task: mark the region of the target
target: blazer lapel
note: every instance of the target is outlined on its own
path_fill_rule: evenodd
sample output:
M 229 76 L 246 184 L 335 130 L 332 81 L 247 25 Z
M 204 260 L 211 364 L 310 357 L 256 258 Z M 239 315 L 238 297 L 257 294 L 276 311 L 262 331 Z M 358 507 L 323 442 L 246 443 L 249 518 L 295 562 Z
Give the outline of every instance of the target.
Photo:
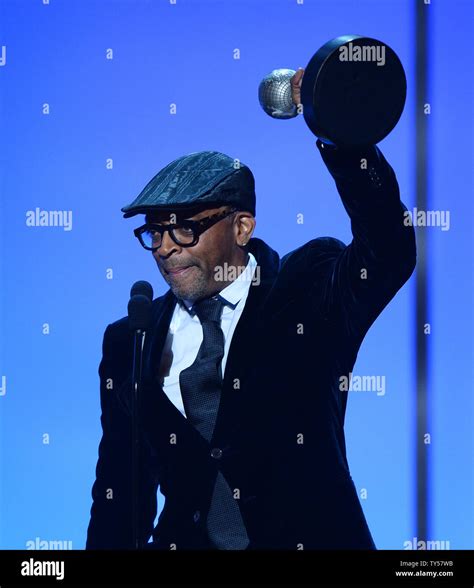
M 155 384 L 162 352 L 167 335 L 174 310 L 177 303 L 177 300 L 170 288 L 161 299 L 154 302 L 154 306 L 152 316 L 152 324 L 150 330 L 145 339 L 143 363 L 143 379 L 150 383 Z
M 177 300 L 170 290 L 164 296 L 153 301 L 151 325 L 145 336 L 145 341 L 143 349 L 142 366 L 141 396 L 152 393 L 155 394 L 160 394 L 167 399 L 167 397 L 155 376 L 159 366 L 159 362 L 173 312 Z M 125 411 L 131 416 L 132 414 L 131 398 L 132 390 L 132 372 L 133 350 L 130 357 L 130 372 L 118 391 L 118 399 Z M 130 332 L 131 342 L 133 341 L 133 334 Z M 134 350 L 132 344 L 130 349 Z M 178 410 L 174 409 L 180 414 Z
M 261 344 L 260 337 L 263 333 L 262 329 L 264 316 L 273 312 L 269 303 L 269 295 L 280 269 L 280 260 L 278 254 L 264 242 L 256 237 L 249 240 L 249 248 L 255 257 L 257 262 L 256 272 L 260 271 L 260 282 L 251 283 L 245 306 L 233 335 L 227 359 L 219 408 L 213 435 L 214 439 L 224 436 L 230 425 L 229 419 L 238 414 L 237 405 L 240 401 L 240 395 L 235 393 L 234 382 L 237 378 L 242 384 L 252 365 L 252 360 L 259 355 L 259 349 Z

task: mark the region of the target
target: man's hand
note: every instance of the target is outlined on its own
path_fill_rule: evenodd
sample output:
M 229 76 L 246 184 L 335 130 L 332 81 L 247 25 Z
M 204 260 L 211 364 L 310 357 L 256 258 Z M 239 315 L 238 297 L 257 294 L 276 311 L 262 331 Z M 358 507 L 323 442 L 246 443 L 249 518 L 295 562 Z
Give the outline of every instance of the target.
M 304 68 L 299 68 L 290 80 L 291 86 L 291 92 L 293 102 L 297 107 L 300 103 L 301 99 L 301 88 L 302 80 L 304 72 Z

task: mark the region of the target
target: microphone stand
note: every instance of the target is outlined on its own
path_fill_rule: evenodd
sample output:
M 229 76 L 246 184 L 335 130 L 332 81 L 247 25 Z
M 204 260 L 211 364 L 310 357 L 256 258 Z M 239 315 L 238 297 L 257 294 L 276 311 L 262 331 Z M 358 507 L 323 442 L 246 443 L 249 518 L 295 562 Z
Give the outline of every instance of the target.
M 145 332 L 143 329 L 136 329 L 134 333 L 134 347 L 132 377 L 132 513 L 133 529 L 132 533 L 134 549 L 139 549 L 140 533 L 139 510 L 139 493 L 140 489 L 139 482 L 140 437 L 139 439 L 140 408 L 139 405 L 142 371 L 142 361 Z
M 129 329 L 134 333 L 131 402 L 132 421 L 131 425 L 131 446 L 132 504 L 132 543 L 133 549 L 139 549 L 141 536 L 139 504 L 140 488 L 139 479 L 140 467 L 140 396 L 142 380 L 142 364 L 145 333 L 151 323 L 151 311 L 153 291 L 151 285 L 146 282 L 136 282 L 132 288 L 130 300 L 128 306 Z

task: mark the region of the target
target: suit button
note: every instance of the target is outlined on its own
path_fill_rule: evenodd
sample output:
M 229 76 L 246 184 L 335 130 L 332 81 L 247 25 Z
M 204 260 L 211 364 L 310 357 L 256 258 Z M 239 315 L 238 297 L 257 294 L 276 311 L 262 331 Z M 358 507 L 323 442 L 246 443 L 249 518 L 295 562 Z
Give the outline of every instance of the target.
M 376 168 L 371 167 L 370 169 L 369 167 L 369 175 L 372 182 L 376 187 L 381 187 L 382 183 L 381 184 L 381 180 L 375 169 Z
M 213 457 L 215 459 L 219 459 L 221 458 L 223 453 L 221 448 L 213 448 L 211 451 L 211 457 Z
M 200 511 L 199 510 L 195 511 L 195 512 L 193 516 L 193 520 L 196 524 L 199 521 L 200 517 Z

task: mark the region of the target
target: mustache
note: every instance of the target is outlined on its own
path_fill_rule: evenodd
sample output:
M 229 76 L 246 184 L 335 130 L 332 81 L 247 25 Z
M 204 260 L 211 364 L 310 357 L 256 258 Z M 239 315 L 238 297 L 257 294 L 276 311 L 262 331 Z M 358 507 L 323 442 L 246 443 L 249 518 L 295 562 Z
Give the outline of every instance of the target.
M 165 264 L 159 264 L 161 268 L 165 271 L 175 270 L 176 269 L 194 266 L 198 265 L 196 263 L 192 262 L 180 263 L 178 262 L 172 265 L 170 264 L 163 265 Z

